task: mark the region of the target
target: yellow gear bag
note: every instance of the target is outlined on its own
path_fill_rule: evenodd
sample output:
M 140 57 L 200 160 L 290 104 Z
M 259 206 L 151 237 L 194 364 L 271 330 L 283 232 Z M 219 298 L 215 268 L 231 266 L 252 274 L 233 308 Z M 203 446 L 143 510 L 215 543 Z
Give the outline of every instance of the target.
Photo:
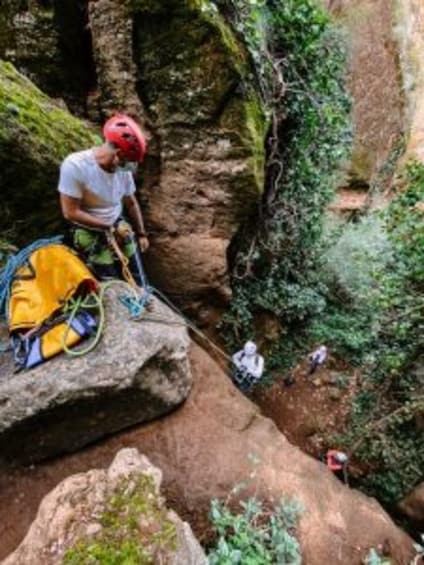
M 89 270 L 74 252 L 66 246 L 58 244 L 50 244 L 38 249 L 31 254 L 25 265 L 17 270 L 11 287 L 8 311 L 8 322 L 12 340 L 16 366 L 21 369 L 33 367 L 63 350 L 63 346 L 71 347 L 96 329 L 96 320 L 85 310 L 78 311 L 69 324 L 70 315 L 62 310 L 72 297 L 84 296 L 96 290 L 98 283 Z

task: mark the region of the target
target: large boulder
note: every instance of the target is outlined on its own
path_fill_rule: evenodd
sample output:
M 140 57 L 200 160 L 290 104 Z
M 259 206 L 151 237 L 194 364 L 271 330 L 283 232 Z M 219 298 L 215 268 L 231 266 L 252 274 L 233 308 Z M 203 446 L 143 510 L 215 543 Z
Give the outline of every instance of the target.
M 87 26 L 87 10 L 83 3 L 72 0 L 63 0 L 56 2 L 41 0 L 3 0 L 0 5 L 0 58 L 10 62 L 23 74 L 37 85 L 40 89 L 51 97 L 64 99 L 70 109 L 80 115 L 85 115 L 87 95 L 96 82 L 94 67 L 91 56 L 90 41 L 90 33 Z
M 421 0 L 405 0 L 393 3 L 382 0 L 324 0 L 324 4 L 343 25 L 347 33 L 350 51 L 349 84 L 353 99 L 353 116 L 355 128 L 354 148 L 349 170 L 349 182 L 353 188 L 388 188 L 393 177 L 397 159 L 405 151 L 401 164 L 411 158 L 424 162 L 424 67 L 422 53 L 424 46 L 422 27 L 424 8 Z M 369 200 L 354 208 L 365 208 Z M 350 201 L 344 210 L 349 210 Z M 346 205 L 342 201 L 338 207 Z
M 153 311 L 146 314 L 142 321 L 130 321 L 128 310 L 119 302 L 119 297 L 125 290 L 110 289 L 106 294 L 106 323 L 102 340 L 95 350 L 83 356 L 69 358 L 63 354 L 32 370 L 17 375 L 3 367 L 0 380 L 0 459 L 32 461 L 77 449 L 99 438 L 134 424 L 147 421 L 169 412 L 186 399 L 191 387 L 191 376 L 187 353 L 189 341 L 184 322 L 158 301 L 154 301 Z
M 48 8 L 39 0 L 32 1 L 24 0 L 5 0 L 0 7 L 0 58 L 11 62 L 40 88 L 50 94 L 57 93 L 61 84 L 59 40 L 59 36 L 55 26 L 53 9 Z
M 0 518 L 5 526 L 0 533 L 0 556 L 5 555 L 17 545 L 34 517 L 39 501 L 57 482 L 71 473 L 107 465 L 122 445 L 140 448 L 164 474 L 164 492 L 179 515 L 190 518 L 190 523 L 198 539 L 205 536 L 205 526 L 211 498 L 216 497 L 226 498 L 235 485 L 247 482 L 250 487 L 240 493 L 243 497 L 253 493 L 276 500 L 285 494 L 300 501 L 304 508 L 298 529 L 304 563 L 311 565 L 358 565 L 372 547 L 383 545 L 390 549 L 394 563 L 407 563 L 412 551 L 411 539 L 399 529 L 376 501 L 346 487 L 328 471 L 325 465 L 307 456 L 290 444 L 271 421 L 261 416 L 258 408 L 236 390 L 227 376 L 209 356 L 197 346 L 192 346 L 191 359 L 194 382 L 193 390 L 183 407 L 161 421 L 150 423 L 125 432 L 83 452 L 27 470 L 4 473 L 0 481 Z
M 2 565 L 33 565 L 37 563 L 48 565 L 58 565 L 64 562 L 75 563 L 137 563 L 166 563 L 170 565 L 207 565 L 207 560 L 189 525 L 166 507 L 160 493 L 162 473 L 134 449 L 123 449 L 116 456 L 109 468 L 105 470 L 97 469 L 69 477 L 44 498 L 40 506 L 37 516 L 20 546 L 4 561 Z

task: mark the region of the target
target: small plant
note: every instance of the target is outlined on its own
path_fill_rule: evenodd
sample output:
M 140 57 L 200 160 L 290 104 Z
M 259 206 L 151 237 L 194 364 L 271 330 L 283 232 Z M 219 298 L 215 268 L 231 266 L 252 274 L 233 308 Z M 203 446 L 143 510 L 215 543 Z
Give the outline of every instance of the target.
M 364 561 L 364 565 L 391 565 L 391 563 L 388 559 L 380 557 L 379 553 L 373 548 L 369 550 L 369 552 Z
M 276 504 L 272 501 L 263 502 L 258 497 L 257 493 L 259 488 L 258 471 L 261 461 L 257 454 L 251 453 L 248 458 L 251 469 L 247 480 L 234 486 L 224 501 L 213 499 L 211 503 L 210 518 L 217 536 L 216 543 L 209 550 L 208 558 L 210 565 L 272 565 L 277 563 L 281 565 L 301 565 L 301 552 L 299 543 L 295 537 L 295 533 L 298 520 L 303 511 L 303 507 L 297 500 L 283 497 Z M 241 491 L 246 491 L 248 487 L 252 487 L 254 494 L 243 500 L 234 501 Z
M 340 389 L 343 390 L 347 389 L 349 386 L 350 378 L 348 374 L 342 374 L 338 375 L 335 382 L 335 386 Z
M 240 512 L 236 513 L 232 512 L 227 504 L 215 499 L 211 503 L 210 518 L 219 537 L 215 547 L 209 552 L 208 558 L 211 565 L 271 565 L 277 563 L 281 565 L 300 565 L 302 560 L 299 542 L 294 535 L 296 524 L 302 509 L 300 504 L 295 501 L 282 498 L 279 503 L 272 507 L 268 507 L 255 497 L 239 502 Z
M 381 557 L 379 551 L 373 548 L 372 547 L 363 562 L 364 565 L 392 565 L 392 562 L 389 558 Z M 419 565 L 424 557 L 424 534 L 421 535 L 422 544 L 414 543 L 413 546 L 415 550 L 416 554 L 411 561 L 409 565 Z

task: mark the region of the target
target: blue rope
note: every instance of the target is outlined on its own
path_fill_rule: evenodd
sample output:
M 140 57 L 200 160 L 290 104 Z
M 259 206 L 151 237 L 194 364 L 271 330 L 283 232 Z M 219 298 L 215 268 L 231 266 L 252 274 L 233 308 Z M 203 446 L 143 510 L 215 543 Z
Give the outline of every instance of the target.
M 137 246 L 136 245 L 135 259 L 138 271 L 142 285 L 141 285 L 145 292 L 140 298 L 136 299 L 130 295 L 122 295 L 118 297 L 121 302 L 128 310 L 131 318 L 136 318 L 140 317 L 150 300 L 153 290 L 149 285 L 143 267 L 141 256 Z
M 128 310 L 131 318 L 136 318 L 140 317 L 149 301 L 152 294 L 152 290 L 148 286 L 147 289 L 145 287 L 145 292 L 140 298 L 136 299 L 132 296 L 128 295 L 120 295 L 119 298 L 120 301 Z
M 62 236 L 56 237 L 37 240 L 30 245 L 14 254 L 9 255 L 6 265 L 0 270 L 0 317 L 5 318 L 8 310 L 8 306 L 10 298 L 11 287 L 17 270 L 26 264 L 30 256 L 35 251 L 50 244 L 60 244 L 62 241 Z
M 147 281 L 147 277 L 145 275 L 141 257 L 141 253 L 137 244 L 136 242 L 136 244 L 135 259 L 139 273 L 142 285 L 143 288 L 147 291 L 151 290 L 149 286 Z

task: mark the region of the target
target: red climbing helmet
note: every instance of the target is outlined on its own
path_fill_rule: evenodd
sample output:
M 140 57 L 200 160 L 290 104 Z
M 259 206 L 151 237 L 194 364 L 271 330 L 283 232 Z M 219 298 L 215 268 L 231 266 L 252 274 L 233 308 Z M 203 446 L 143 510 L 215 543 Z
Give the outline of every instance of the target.
M 146 140 L 138 124 L 133 119 L 126 115 L 122 114 L 117 114 L 112 117 L 104 124 L 103 131 L 104 139 L 117 145 L 122 152 L 125 158 L 129 161 L 141 162 L 144 158 L 146 150 Z

